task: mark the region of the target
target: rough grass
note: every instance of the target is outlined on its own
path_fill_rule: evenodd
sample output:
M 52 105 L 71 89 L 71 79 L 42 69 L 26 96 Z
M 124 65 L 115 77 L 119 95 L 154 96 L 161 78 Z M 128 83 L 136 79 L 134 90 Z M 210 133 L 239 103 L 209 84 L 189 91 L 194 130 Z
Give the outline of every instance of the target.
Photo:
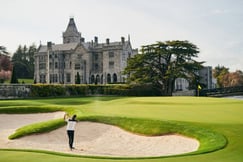
M 15 133 L 9 136 L 9 139 L 14 139 L 22 137 L 28 135 L 39 133 L 50 132 L 50 131 L 61 127 L 65 125 L 65 124 L 64 120 L 60 119 L 57 119 L 53 120 L 37 123 L 25 126 L 18 129 L 17 129 Z
M 98 120 L 101 122 L 117 125 L 119 125 L 125 129 L 132 129 L 129 131 L 141 130 L 143 134 L 154 132 L 152 134 L 161 134 L 158 130 L 162 131 L 175 129 L 183 131 L 180 134 L 194 132 L 190 129 L 194 128 L 200 133 L 202 133 L 199 138 L 201 143 L 200 149 L 204 154 L 194 156 L 196 155 L 179 156 L 167 158 L 163 158 L 163 161 L 173 162 L 178 161 L 197 161 L 201 162 L 208 161 L 218 161 L 223 162 L 234 161 L 238 162 L 243 161 L 242 148 L 243 143 L 242 139 L 243 135 L 243 121 L 242 117 L 243 113 L 243 101 L 240 101 L 228 99 L 204 98 L 190 97 L 141 97 L 121 98 L 117 97 L 87 97 L 83 98 L 48 99 L 30 100 L 22 100 L 0 101 L 0 109 L 10 109 L 14 110 L 20 101 L 20 105 L 30 107 L 38 107 L 38 105 L 60 109 L 71 114 L 76 113 L 80 119 Z M 93 158 L 71 157 L 64 156 L 60 154 L 42 154 L 33 152 L 5 151 L 1 150 L 0 153 L 0 161 L 34 161 L 57 161 L 69 161 L 73 162 L 80 161 L 120 161 L 117 159 L 101 159 Z M 206 153 L 209 150 L 208 146 L 218 144 L 219 142 L 209 139 L 219 139 L 225 137 L 228 139 L 228 144 L 225 148 L 215 152 Z M 132 159 L 132 161 L 162 161 L 161 157 L 156 159 Z M 212 138 L 215 134 L 220 136 L 220 138 Z M 162 129 L 159 125 L 166 125 L 167 127 Z M 18 159 L 14 158 L 18 155 Z M 149 126 L 153 129 L 148 129 Z M 209 135 L 204 131 L 209 132 Z M 171 123 L 171 129 L 169 127 Z M 9 105 L 13 107 L 8 107 Z

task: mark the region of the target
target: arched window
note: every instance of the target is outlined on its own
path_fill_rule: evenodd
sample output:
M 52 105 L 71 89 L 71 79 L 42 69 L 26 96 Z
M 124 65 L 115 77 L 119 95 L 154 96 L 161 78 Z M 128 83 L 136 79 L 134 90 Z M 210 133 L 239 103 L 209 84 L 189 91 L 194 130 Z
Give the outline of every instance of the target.
M 113 83 L 117 83 L 117 76 L 115 72 L 113 75 Z
M 96 77 L 95 84 L 99 84 L 100 83 L 100 79 L 99 75 L 96 75 Z
M 100 83 L 103 84 L 103 75 L 102 73 Z
M 107 74 L 107 82 L 108 84 L 111 83 L 111 75 L 109 74 Z

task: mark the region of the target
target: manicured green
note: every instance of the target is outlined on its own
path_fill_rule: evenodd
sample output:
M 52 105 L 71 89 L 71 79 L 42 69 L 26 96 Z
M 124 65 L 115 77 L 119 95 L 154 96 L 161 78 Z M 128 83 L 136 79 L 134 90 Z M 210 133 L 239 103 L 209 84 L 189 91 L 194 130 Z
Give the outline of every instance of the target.
M 19 78 L 18 79 L 19 84 L 23 84 L 21 83 L 28 84 L 33 84 L 34 82 L 34 80 L 33 79 Z M 10 80 L 6 80 L 5 83 L 10 83 Z
M 176 131 L 182 134 L 193 136 L 200 139 L 201 145 L 199 151 L 205 152 L 210 151 L 211 146 L 220 144 L 226 136 L 228 143 L 226 147 L 218 151 L 197 155 L 193 155 L 169 157 L 164 157 L 152 159 L 133 159 L 125 161 L 166 161 L 170 162 L 179 161 L 194 161 L 205 162 L 203 161 L 238 162 L 243 161 L 242 149 L 243 141 L 243 121 L 242 117 L 243 113 L 243 101 L 229 99 L 186 97 L 98 97 L 86 97 L 84 98 L 67 98 L 24 100 L 16 100 L 0 101 L 0 112 L 2 113 L 7 110 L 9 114 L 11 110 L 17 113 L 21 113 L 21 106 L 27 113 L 28 109 L 32 112 L 39 112 L 34 109 L 55 111 L 60 110 L 65 111 L 71 114 L 75 113 L 78 114 L 80 120 L 89 120 L 118 125 L 123 128 L 135 132 L 145 134 L 156 135 L 166 133 L 170 130 Z M 2 150 L 0 153 L 0 161 L 38 161 L 68 161 L 72 162 L 81 161 L 124 161 L 124 159 L 100 159 L 96 157 L 92 158 L 88 158 L 72 156 L 60 154 L 48 154 L 41 152 L 30 152 Z M 50 129 L 51 128 L 44 128 L 43 132 Z M 209 139 L 220 139 L 214 141 Z M 32 125 L 31 127 L 36 127 Z
M 18 79 L 19 83 L 29 84 L 33 84 L 34 82 L 34 80 L 33 79 L 19 78 Z

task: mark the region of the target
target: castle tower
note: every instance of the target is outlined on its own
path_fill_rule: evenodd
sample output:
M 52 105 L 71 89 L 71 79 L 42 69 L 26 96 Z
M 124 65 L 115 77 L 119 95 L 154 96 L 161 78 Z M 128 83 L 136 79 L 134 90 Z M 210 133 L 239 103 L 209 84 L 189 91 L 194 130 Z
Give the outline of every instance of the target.
M 81 34 L 82 33 L 78 32 L 76 25 L 74 21 L 74 18 L 70 18 L 69 23 L 65 32 L 63 32 L 63 43 L 66 44 L 64 43 L 69 43 L 80 42 L 81 38 Z

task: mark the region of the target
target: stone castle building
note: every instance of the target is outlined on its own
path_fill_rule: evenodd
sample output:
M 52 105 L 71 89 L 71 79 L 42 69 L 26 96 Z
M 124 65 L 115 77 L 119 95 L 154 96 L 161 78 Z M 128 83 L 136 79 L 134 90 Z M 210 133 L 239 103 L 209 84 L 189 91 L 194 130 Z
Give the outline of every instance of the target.
M 48 42 L 47 45 L 40 45 L 35 56 L 35 83 L 60 84 L 75 84 L 80 79 L 80 84 L 94 84 L 121 83 L 126 81 L 126 76 L 122 74 L 123 71 L 127 64 L 127 59 L 133 56 L 137 51 L 132 49 L 130 38 L 126 41 L 124 37 L 121 37 L 121 40 L 117 42 L 111 42 L 107 38 L 105 43 L 99 43 L 98 37 L 94 37 L 94 41 L 89 42 L 85 42 L 85 40 L 78 31 L 73 18 L 70 18 L 69 23 L 65 32 L 63 32 L 63 44 L 53 44 L 52 42 Z

